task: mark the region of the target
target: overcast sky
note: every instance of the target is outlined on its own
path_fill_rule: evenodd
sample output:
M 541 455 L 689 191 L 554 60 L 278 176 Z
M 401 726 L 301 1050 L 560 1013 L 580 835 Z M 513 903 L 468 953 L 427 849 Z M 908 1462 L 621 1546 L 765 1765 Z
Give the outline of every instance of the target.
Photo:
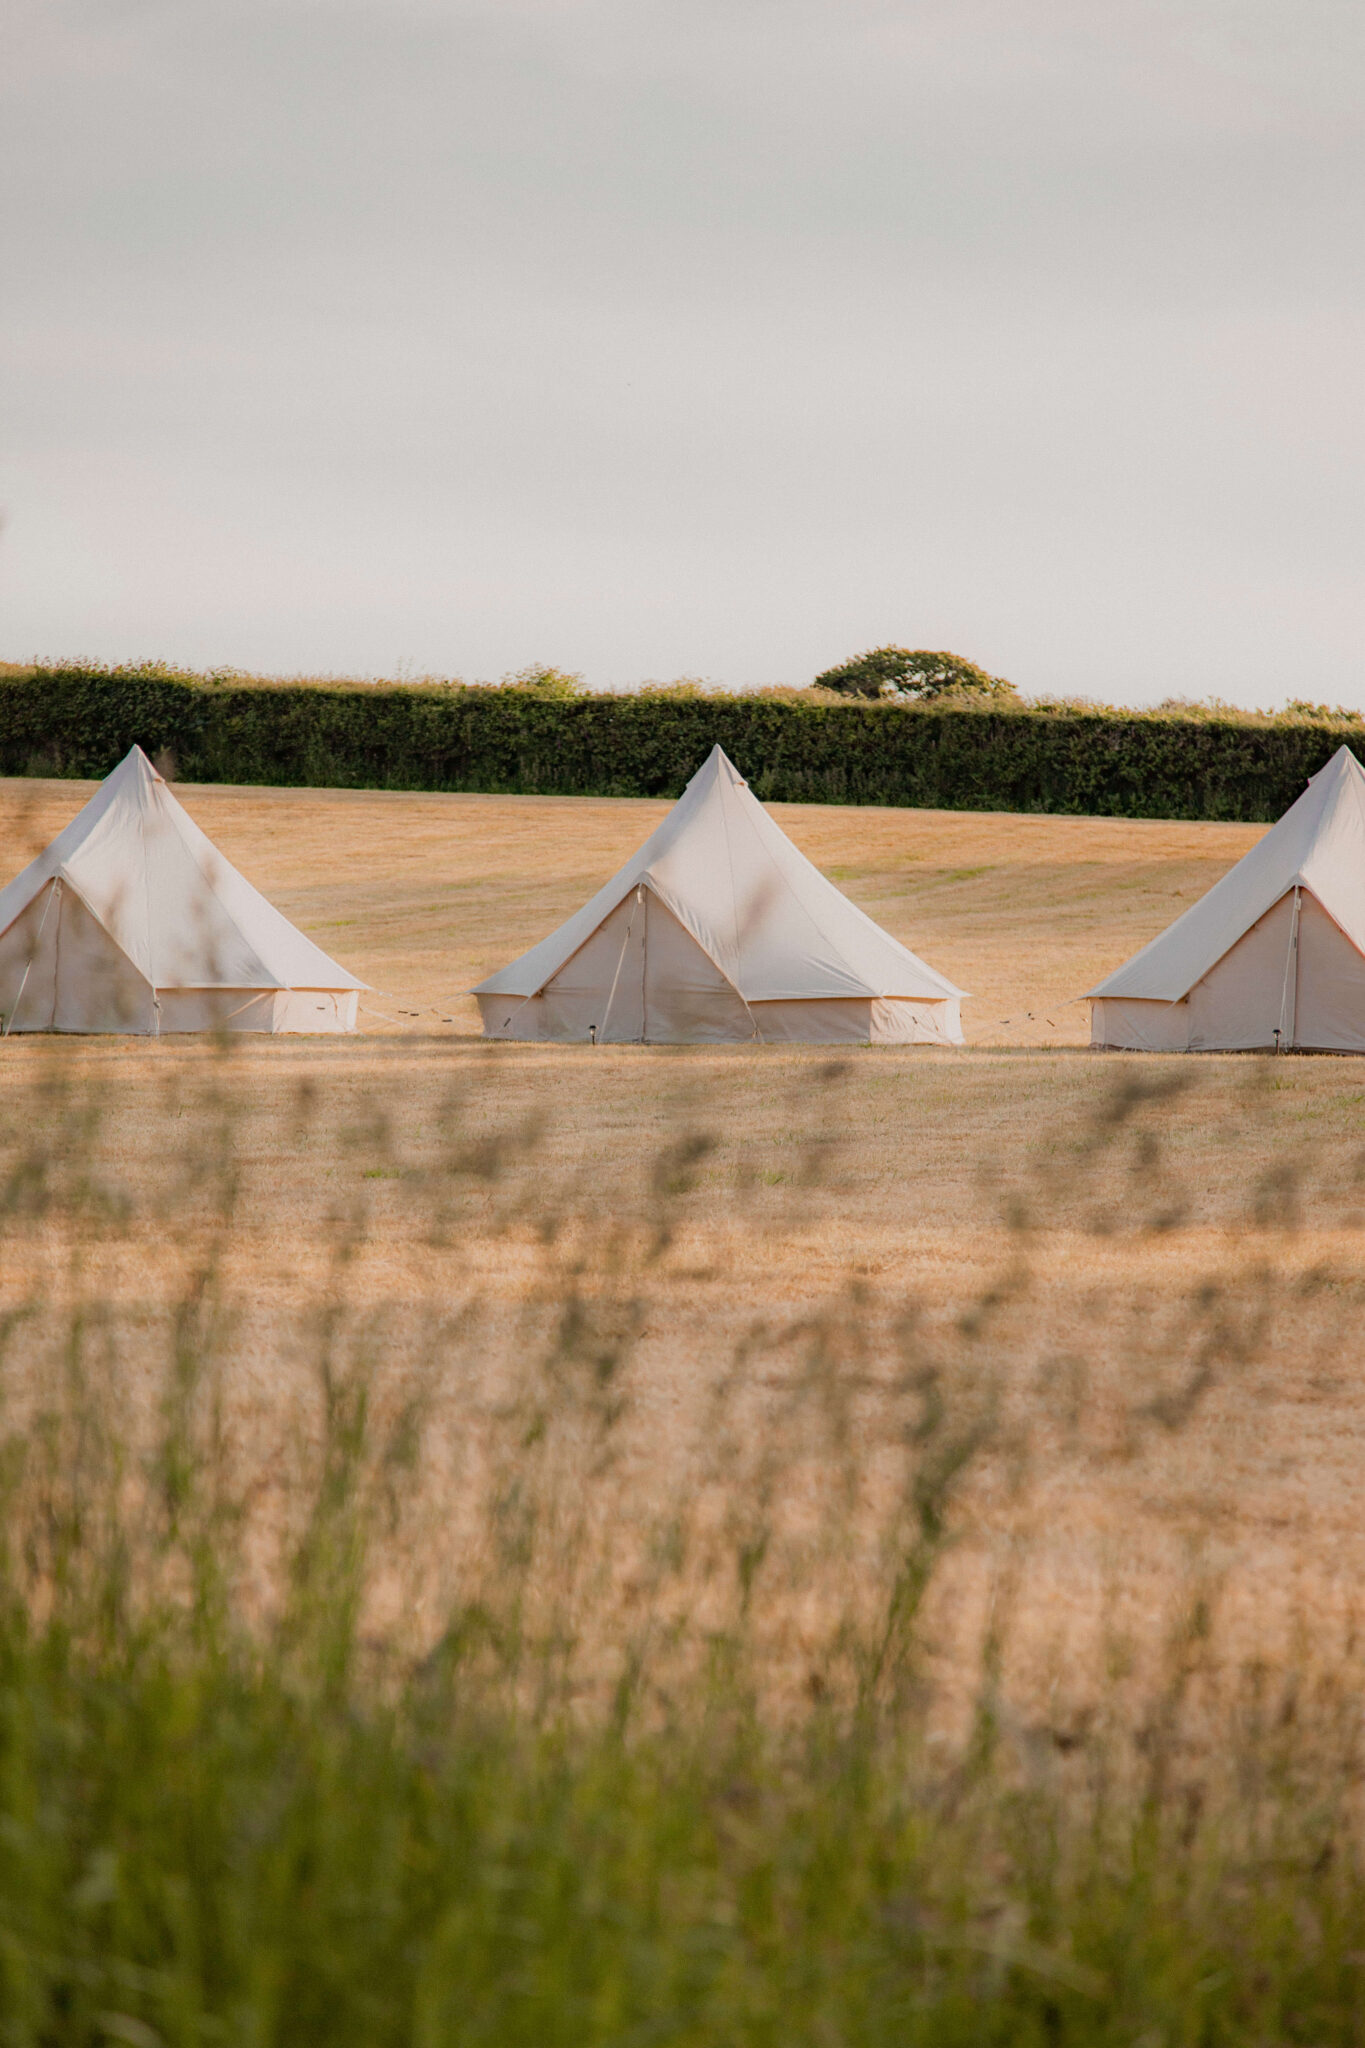
M 1365 8 L 1356 0 L 170 0 L 3 0 L 0 45 L 0 656 L 153 657 L 266 671 L 496 675 L 537 660 L 580 671 L 598 688 L 692 673 L 729 686 L 795 681 L 870 644 L 951 647 L 1034 692 L 1151 702 L 1173 692 L 1268 704 L 1296 695 L 1365 707 Z

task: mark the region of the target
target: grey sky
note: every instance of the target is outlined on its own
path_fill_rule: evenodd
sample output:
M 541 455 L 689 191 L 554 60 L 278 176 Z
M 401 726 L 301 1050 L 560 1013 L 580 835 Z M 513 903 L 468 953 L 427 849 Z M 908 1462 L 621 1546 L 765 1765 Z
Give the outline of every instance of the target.
M 1365 270 L 1365 8 L 1349 0 L 404 0 L 5 0 L 0 43 L 0 653 L 164 658 L 271 670 L 496 674 L 538 659 L 581 670 L 598 687 L 692 672 L 729 685 L 794 680 L 879 641 L 952 647 L 1034 690 L 1144 701 L 1179 691 L 1269 704 L 1295 694 L 1365 706 Z

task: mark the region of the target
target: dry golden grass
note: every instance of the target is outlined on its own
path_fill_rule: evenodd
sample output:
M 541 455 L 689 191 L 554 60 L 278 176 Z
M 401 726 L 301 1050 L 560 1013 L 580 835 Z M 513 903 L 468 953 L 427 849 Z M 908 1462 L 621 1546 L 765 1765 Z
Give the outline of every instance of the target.
M 1081 990 L 1160 929 L 1257 838 L 1260 828 L 775 806 L 784 830 L 874 918 L 968 988 L 968 1050 L 691 1049 L 483 1046 L 464 988 L 551 928 L 609 875 L 664 812 L 661 803 L 194 788 L 179 794 L 224 852 L 293 919 L 374 987 L 360 1040 L 239 1042 L 226 1056 L 195 1042 L 9 1040 L 2 1049 L 7 1158 L 64 1127 L 74 1082 L 101 1106 L 100 1171 L 138 1203 L 135 1221 L 78 1245 L 55 1209 L 10 1232 L 0 1274 L 6 1300 L 85 1292 L 152 1332 L 213 1233 L 207 1166 L 216 1117 L 230 1117 L 243 1176 L 221 1276 L 235 1309 L 233 1423 L 244 1455 L 282 1459 L 284 1420 L 308 1408 L 299 1372 L 301 1311 L 332 1292 L 369 1325 L 393 1391 L 418 1385 L 437 1404 L 447 1445 L 463 1442 L 504 1358 L 527 1346 L 567 1289 L 641 1322 L 629 1348 L 632 1418 L 623 1468 L 639 1501 L 657 1504 L 704 1464 L 714 1382 L 739 1347 L 758 1359 L 747 1423 L 759 1441 L 820 1330 L 821 1357 L 862 1386 L 851 1427 L 871 1430 L 879 1381 L 909 1312 L 948 1383 L 993 1391 L 1001 1432 L 961 1504 L 965 1539 L 938 1622 L 947 1665 L 994 1601 L 1018 1608 L 1011 1668 L 1020 1699 L 1066 1703 L 1157 1640 L 1196 1579 L 1221 1583 L 1228 1654 L 1293 1660 L 1306 1634 L 1347 1635 L 1365 1558 L 1365 1411 L 1360 1388 L 1365 1060 L 1153 1060 L 1089 1055 Z M 87 791 L 71 784 L 0 784 L 10 872 L 70 816 Z M 668 1199 L 669 1245 L 651 1254 L 662 1152 L 689 1132 L 707 1140 L 690 1185 Z M 1182 1083 L 1107 1127 L 1115 1088 Z M 431 1229 L 432 1176 L 458 1159 L 447 1230 Z

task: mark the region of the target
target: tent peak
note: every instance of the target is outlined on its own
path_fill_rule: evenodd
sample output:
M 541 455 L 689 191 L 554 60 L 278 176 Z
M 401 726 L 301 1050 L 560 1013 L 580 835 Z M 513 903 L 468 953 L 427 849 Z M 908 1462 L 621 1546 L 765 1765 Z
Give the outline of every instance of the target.
M 713 775 L 725 772 L 734 784 L 741 787 L 748 787 L 747 782 L 720 744 L 716 741 L 691 780 L 696 781 L 709 772 Z
M 135 742 L 106 780 L 106 785 L 133 779 L 141 783 L 164 783 L 165 779 L 140 745 Z
M 1343 742 L 1334 752 L 1326 763 L 1308 779 L 1311 785 L 1334 773 L 1338 777 L 1350 774 L 1352 770 L 1358 775 L 1365 776 L 1365 769 L 1348 744 Z

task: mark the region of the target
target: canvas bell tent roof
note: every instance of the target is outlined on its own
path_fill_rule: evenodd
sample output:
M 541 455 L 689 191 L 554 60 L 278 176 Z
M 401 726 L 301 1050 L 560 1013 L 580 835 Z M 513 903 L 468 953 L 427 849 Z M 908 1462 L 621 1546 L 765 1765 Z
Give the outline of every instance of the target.
M 1365 769 L 1343 745 L 1274 827 L 1204 896 L 1159 936 L 1092 991 L 1092 1044 L 1144 1050 L 1232 1050 L 1288 1048 L 1365 1051 Z
M 558 930 L 476 988 L 486 1036 L 536 1040 L 670 1043 L 744 1041 L 961 1043 L 960 989 L 893 939 L 843 896 L 789 841 L 720 748 L 715 747 L 664 821 L 617 874 Z
M 189 817 L 140 748 L 135 746 L 76 817 L 0 895 L 0 1003 L 5 1033 L 35 1031 L 159 1033 L 221 1029 L 279 1032 L 330 1032 L 354 1030 L 359 983 L 296 929 L 230 865 Z

